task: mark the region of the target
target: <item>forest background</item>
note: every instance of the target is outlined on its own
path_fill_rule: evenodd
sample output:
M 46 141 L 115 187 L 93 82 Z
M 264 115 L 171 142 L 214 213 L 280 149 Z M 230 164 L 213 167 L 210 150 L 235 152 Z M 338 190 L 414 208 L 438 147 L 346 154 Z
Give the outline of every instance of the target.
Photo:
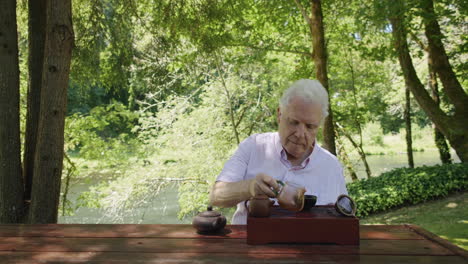
M 332 114 L 332 140 L 326 138 L 330 133 L 319 134 L 319 141 L 336 153 L 344 165 L 348 182 L 378 176 L 367 163 L 367 155 L 407 154 L 409 167 L 414 166 L 413 152 L 436 148 L 442 163 L 450 163 L 455 159 L 466 163 L 467 139 L 460 141 L 468 132 L 466 119 L 467 55 L 467 4 L 463 1 L 365 1 L 239 0 L 235 1 L 193 0 L 166 1 L 162 0 L 72 0 L 71 11 L 74 39 L 71 56 L 64 127 L 64 165 L 59 181 L 60 199 L 59 214 L 71 215 L 80 207 L 98 208 L 118 220 L 136 208 L 148 206 L 149 201 L 168 185 L 177 184 L 178 190 L 179 218 L 190 217 L 206 208 L 210 189 L 217 175 L 240 141 L 252 134 L 277 130 L 276 111 L 281 93 L 291 83 L 300 78 L 320 79 L 329 90 Z M 18 1 L 16 6 L 18 41 L 20 135 L 22 163 L 26 165 L 28 110 L 31 93 L 31 64 L 32 7 L 27 1 Z M 443 48 L 452 75 L 444 73 L 434 56 L 443 54 L 433 47 L 438 40 Z M 74 185 L 92 181 L 89 190 L 80 194 L 76 200 L 71 200 L 69 191 Z M 323 22 L 323 53 L 319 53 L 318 33 L 314 29 L 314 21 Z M 360 162 L 365 169 L 364 176 L 357 177 L 356 168 Z M 453 136 L 448 139 L 460 158 L 456 157 L 442 134 Z M 435 21 L 441 32 L 429 32 Z M 413 138 L 424 138 L 415 146 L 411 145 Z M 433 121 L 443 133 L 435 131 Z M 43 0 L 49 5 L 55 1 Z

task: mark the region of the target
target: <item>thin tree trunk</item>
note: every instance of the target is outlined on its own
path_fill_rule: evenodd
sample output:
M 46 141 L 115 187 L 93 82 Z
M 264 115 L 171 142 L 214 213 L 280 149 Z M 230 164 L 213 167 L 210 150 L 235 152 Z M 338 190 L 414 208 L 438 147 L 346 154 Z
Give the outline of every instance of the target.
M 451 116 L 446 115 L 428 94 L 418 77 L 414 68 L 407 44 L 406 35 L 406 30 L 403 23 L 403 18 L 404 12 L 401 11 L 402 1 L 397 1 L 392 4 L 399 9 L 392 12 L 395 15 L 389 18 L 392 25 L 392 33 L 395 47 L 406 84 L 419 104 L 440 131 L 446 136 L 450 143 L 457 153 L 462 162 L 468 162 L 468 122 L 466 122 L 466 117 L 459 113 L 457 109 L 455 115 Z M 449 89 L 447 86 L 445 89 Z
M 434 9 L 433 0 L 423 0 L 421 3 L 422 10 L 424 11 L 423 20 L 425 27 L 425 32 L 428 42 L 428 49 L 432 59 L 435 72 L 437 73 L 442 83 L 445 93 L 455 107 L 456 111 L 456 114 L 466 117 L 468 116 L 468 96 L 458 80 L 454 72 L 450 63 L 443 44 L 442 42 L 443 36 Z
M 450 152 L 450 149 L 443 134 L 434 125 L 434 135 L 435 143 L 439 151 L 440 158 L 443 164 L 448 164 L 452 163 Z M 438 88 L 437 75 L 433 67 L 433 61 L 429 52 L 428 57 L 428 64 L 429 78 L 428 82 L 433 100 L 435 101 L 437 105 L 440 105 L 440 100 Z
M 353 182 L 359 180 L 357 175 L 352 165 L 343 143 L 340 137 L 337 132 L 336 142 L 337 140 L 338 152 L 340 157 L 343 162 L 343 163 L 348 171 Z
M 309 17 L 308 13 L 299 0 L 294 0 L 294 1 L 301 12 L 306 23 L 309 27 L 310 34 L 312 39 L 312 57 L 316 72 L 316 77 L 325 88 L 329 94 L 329 105 L 328 110 L 329 114 L 325 120 L 323 125 L 324 147 L 333 154 L 336 155 L 335 136 L 335 131 L 331 103 L 327 71 L 327 58 L 325 41 L 323 20 L 323 16 L 321 6 L 321 0 L 310 0 L 311 7 L 311 16 Z
M 19 72 L 16 11 L 16 1 L 12 0 L 0 1 L 0 223 L 16 223 L 20 221 L 23 208 L 22 202 L 23 190 L 23 184 L 21 174 L 20 147 L 19 95 Z
M 408 164 L 410 168 L 414 168 L 414 163 L 412 147 L 412 137 L 411 116 L 411 110 L 410 95 L 410 91 L 408 87 L 405 87 L 405 109 L 404 114 L 406 133 L 407 154 L 408 160 Z
M 47 27 L 46 31 L 43 73 L 37 147 L 36 151 L 31 204 L 29 216 L 29 223 L 56 223 L 60 196 L 60 187 L 64 153 L 64 122 L 66 110 L 67 94 L 72 48 L 74 41 L 74 35 L 72 25 L 71 0 L 47 0 Z
M 363 140 L 362 129 L 360 121 L 360 118 L 358 118 L 358 114 L 354 113 L 354 121 L 356 126 L 358 130 L 359 138 L 359 144 L 354 143 L 355 146 L 357 146 L 358 151 L 360 154 L 361 159 L 365 166 L 366 170 L 367 178 L 371 178 L 372 177 L 372 173 L 369 165 L 368 164 L 366 155 L 363 146 Z M 348 63 L 351 71 L 351 81 L 352 81 L 351 85 L 353 93 L 354 103 L 354 108 L 357 112 L 359 108 L 358 103 L 356 90 L 355 83 L 355 75 L 353 66 L 352 61 Z M 345 133 L 346 133 L 343 127 L 339 128 Z M 349 134 L 348 136 L 351 142 L 353 140 Z
M 233 129 L 234 135 L 238 146 L 240 143 L 240 139 L 236 123 L 234 115 L 234 109 L 231 96 L 224 78 L 222 72 L 221 72 L 219 63 L 218 56 L 216 56 L 216 67 L 219 75 L 221 79 L 222 85 L 225 91 L 227 101 L 229 109 L 230 116 L 231 122 Z
M 344 128 L 337 123 L 337 125 L 338 129 L 342 132 L 340 133 L 345 136 L 357 150 L 360 157 L 365 167 L 365 168 L 368 180 L 369 179 L 373 176 L 372 175 L 369 164 L 368 164 L 366 155 L 362 147 L 362 144 L 361 146 L 357 144 L 355 140 L 352 137 L 352 136 L 345 131 Z
M 313 57 L 317 78 L 325 88 L 329 94 L 329 105 L 328 110 L 329 114 L 325 120 L 323 125 L 324 147 L 333 154 L 336 155 L 335 136 L 335 131 L 331 103 L 327 70 L 327 55 L 325 41 L 325 37 L 323 21 L 323 16 L 321 6 L 321 0 L 311 0 L 311 18 L 310 29 L 312 37 L 313 53 Z
M 31 200 L 32 181 L 33 177 L 34 163 L 34 158 L 37 141 L 37 134 L 40 106 L 42 78 L 44 59 L 44 47 L 46 23 L 46 0 L 30 0 L 28 3 L 29 17 L 28 21 L 29 43 L 29 55 L 28 59 L 29 75 L 27 103 L 27 116 L 24 148 L 23 173 L 25 184 L 24 200 Z

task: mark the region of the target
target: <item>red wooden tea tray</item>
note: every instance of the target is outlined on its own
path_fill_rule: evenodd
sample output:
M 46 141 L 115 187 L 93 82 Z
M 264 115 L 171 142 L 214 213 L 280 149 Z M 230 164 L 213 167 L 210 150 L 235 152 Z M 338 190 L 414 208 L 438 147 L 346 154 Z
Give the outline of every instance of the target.
M 359 245 L 359 219 L 356 217 L 343 216 L 337 212 L 333 206 L 316 206 L 306 211 L 296 212 L 288 211 L 277 206 L 274 206 L 269 217 L 262 218 L 249 216 L 247 220 L 247 244 L 287 243 L 321 243 L 345 245 Z

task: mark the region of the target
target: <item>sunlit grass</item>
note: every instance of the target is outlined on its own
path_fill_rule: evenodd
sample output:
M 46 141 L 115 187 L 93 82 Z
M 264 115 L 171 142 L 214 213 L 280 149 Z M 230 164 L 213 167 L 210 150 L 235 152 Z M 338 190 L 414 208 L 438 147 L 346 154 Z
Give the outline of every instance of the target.
M 378 155 L 406 153 L 407 149 L 405 135 L 406 137 L 406 132 L 404 128 L 400 129 L 399 133 L 395 134 L 390 133 L 388 134 L 383 134 L 382 130 L 379 124 L 373 123 L 367 123 L 363 130 L 363 139 L 364 149 L 367 154 Z M 415 124 L 412 125 L 412 147 L 414 152 L 427 151 L 436 149 L 433 132 L 433 129 L 429 126 L 422 128 Z
M 434 201 L 430 201 L 423 204 L 401 208 L 384 213 L 376 214 L 359 220 L 361 224 L 403 224 L 405 223 L 418 225 L 458 246 L 468 250 L 468 192 L 452 195 L 446 198 Z

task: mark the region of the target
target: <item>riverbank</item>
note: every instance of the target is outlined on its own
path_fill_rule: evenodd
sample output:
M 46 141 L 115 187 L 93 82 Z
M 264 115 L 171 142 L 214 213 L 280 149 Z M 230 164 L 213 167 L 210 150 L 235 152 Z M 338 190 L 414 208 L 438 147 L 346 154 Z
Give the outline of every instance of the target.
M 158 163 L 158 156 L 143 159 L 131 156 L 109 161 L 108 158 L 87 160 L 75 153 L 70 156 L 78 169 L 76 174 L 71 179 L 67 198 L 70 202 L 66 206 L 69 216 L 61 216 L 58 222 L 65 223 L 149 223 L 161 224 L 170 223 L 191 223 L 191 214 L 187 215 L 185 219 L 181 220 L 177 217 L 181 210 L 178 181 L 168 182 L 159 181 L 158 176 L 166 179 L 175 175 L 186 175 L 187 163 L 181 167 L 169 159 L 170 163 L 166 163 L 167 159 Z M 363 139 L 365 150 L 368 154 L 368 161 L 374 177 L 398 167 L 408 167 L 404 134 L 404 129 L 398 134 L 383 134 L 379 125 L 370 123 L 365 126 L 363 132 Z M 429 166 L 441 163 L 432 136 L 432 127 L 421 128 L 415 125 L 413 132 L 414 159 L 416 167 L 425 165 Z M 353 160 L 353 166 L 360 179 L 367 177 L 363 165 L 355 151 L 349 151 L 349 155 Z M 200 196 L 187 199 L 196 203 L 189 205 L 201 208 L 206 208 L 206 204 L 196 204 L 197 199 L 204 203 Z M 452 150 L 452 156 L 455 162 L 460 162 Z M 227 215 L 232 214 L 232 210 L 224 210 L 223 213 Z M 347 176 L 345 181 L 350 182 L 351 178 Z M 169 176 L 160 172 L 167 172 Z M 213 174 L 219 173 L 213 170 Z M 349 150 L 353 149 L 348 145 Z M 216 161 L 220 163 L 224 161 Z
M 399 133 L 393 133 L 383 134 L 382 130 L 379 124 L 374 123 L 370 123 L 363 127 L 363 147 L 367 157 L 367 161 L 371 170 L 372 176 L 378 176 L 395 168 L 408 167 L 408 161 L 406 141 L 406 131 L 401 128 Z M 414 163 L 415 167 L 424 166 L 429 166 L 441 164 L 439 153 L 434 140 L 434 132 L 432 127 L 428 126 L 422 128 L 413 123 L 412 136 L 412 146 Z M 359 155 L 348 140 L 345 140 L 344 143 L 352 165 L 359 179 L 363 179 L 368 178 L 365 169 Z M 453 149 L 450 150 L 451 156 L 454 163 L 461 162 Z M 348 170 L 345 170 L 346 181 L 350 183 L 351 179 Z

